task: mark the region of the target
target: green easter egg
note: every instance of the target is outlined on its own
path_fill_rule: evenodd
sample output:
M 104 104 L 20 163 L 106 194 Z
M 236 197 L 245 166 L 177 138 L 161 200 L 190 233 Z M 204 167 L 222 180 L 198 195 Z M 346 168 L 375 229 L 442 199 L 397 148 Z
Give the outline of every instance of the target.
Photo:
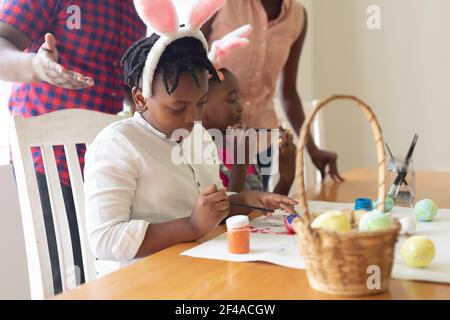
M 389 196 L 387 196 L 385 200 L 385 205 L 384 203 L 385 211 L 385 212 L 389 212 L 392 211 L 392 210 L 394 206 L 395 202 L 393 198 Z
M 388 213 L 388 212 L 392 211 L 393 207 L 394 207 L 395 203 L 394 199 L 390 196 L 387 196 L 385 200 L 384 207 L 384 212 Z M 378 206 L 378 201 L 374 202 L 374 208 L 377 208 Z
M 359 231 L 366 232 L 383 230 L 388 228 L 392 225 L 393 221 L 390 215 L 374 210 L 363 215 L 358 225 Z
M 415 211 L 417 220 L 425 222 L 432 221 L 433 219 L 437 214 L 437 208 L 433 201 L 429 199 L 423 199 L 416 203 L 415 207 Z

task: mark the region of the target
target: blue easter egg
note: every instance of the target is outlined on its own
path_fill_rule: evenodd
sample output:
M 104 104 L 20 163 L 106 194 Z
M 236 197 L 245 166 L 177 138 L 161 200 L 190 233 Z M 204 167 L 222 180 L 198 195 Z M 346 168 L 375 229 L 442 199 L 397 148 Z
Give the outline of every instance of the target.
M 284 225 L 286 229 L 290 234 L 294 234 L 296 233 L 292 225 L 294 219 L 295 219 L 301 216 L 298 214 L 292 214 L 288 216 L 284 216 L 283 219 Z

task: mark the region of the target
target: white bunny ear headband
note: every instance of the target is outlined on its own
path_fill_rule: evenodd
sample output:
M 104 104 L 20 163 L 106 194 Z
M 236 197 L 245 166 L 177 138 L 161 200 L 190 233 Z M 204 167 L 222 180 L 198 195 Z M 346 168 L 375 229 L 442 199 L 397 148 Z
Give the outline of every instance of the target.
M 154 45 L 148 54 L 143 73 L 142 88 L 144 97 L 148 99 L 152 97 L 152 84 L 155 72 L 161 57 L 169 44 L 179 39 L 186 37 L 192 37 L 201 41 L 206 51 L 208 51 L 208 44 L 203 34 L 200 30 L 203 24 L 209 20 L 217 11 L 225 5 L 227 0 L 199 0 L 192 10 L 187 25 L 180 28 L 176 9 L 171 0 L 133 0 L 138 14 L 145 24 L 153 29 L 160 37 Z
M 211 50 L 208 56 L 209 59 L 217 70 L 220 80 L 223 81 L 225 76 L 219 71 L 227 57 L 231 55 L 234 51 L 240 48 L 247 46 L 249 42 L 248 38 L 251 33 L 253 29 L 251 25 L 247 24 L 247 25 L 242 26 L 226 35 L 221 39 L 213 42 L 211 46 Z

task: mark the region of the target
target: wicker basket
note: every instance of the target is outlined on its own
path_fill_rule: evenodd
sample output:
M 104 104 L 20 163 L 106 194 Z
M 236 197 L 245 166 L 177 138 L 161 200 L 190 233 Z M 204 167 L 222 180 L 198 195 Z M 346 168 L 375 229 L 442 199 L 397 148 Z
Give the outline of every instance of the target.
M 311 124 L 317 112 L 330 103 L 337 100 L 350 100 L 356 102 L 366 115 L 372 127 L 377 148 L 378 160 L 378 209 L 383 211 L 386 192 L 386 165 L 383 139 L 381 130 L 374 113 L 369 106 L 354 96 L 331 96 L 318 104 L 306 119 L 302 129 L 297 156 L 297 178 L 299 182 L 300 204 L 303 214 L 294 221 L 294 227 L 300 239 L 300 245 L 306 264 L 306 272 L 310 285 L 318 291 L 331 294 L 349 296 L 362 296 L 383 293 L 388 289 L 393 262 L 395 244 L 397 240 L 400 228 L 399 222 L 395 218 L 393 226 L 386 230 L 374 232 L 361 232 L 357 231 L 343 232 L 336 232 L 311 228 L 313 217 L 309 210 L 305 196 L 304 173 L 304 150 L 309 134 Z M 379 283 L 373 282 L 373 275 L 379 270 Z

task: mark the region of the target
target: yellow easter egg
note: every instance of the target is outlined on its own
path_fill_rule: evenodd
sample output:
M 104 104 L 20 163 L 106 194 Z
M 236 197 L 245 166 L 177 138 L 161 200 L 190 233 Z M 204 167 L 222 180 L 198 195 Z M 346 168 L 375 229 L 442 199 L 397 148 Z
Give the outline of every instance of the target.
M 435 245 L 431 240 L 424 236 L 413 236 L 404 241 L 401 247 L 400 254 L 405 263 L 409 266 L 415 268 L 421 268 L 425 267 L 429 265 L 433 259 L 435 255 Z
M 350 216 L 340 211 L 329 211 L 322 214 L 315 218 L 311 225 L 312 228 L 319 228 L 334 231 L 343 232 L 352 230 Z

